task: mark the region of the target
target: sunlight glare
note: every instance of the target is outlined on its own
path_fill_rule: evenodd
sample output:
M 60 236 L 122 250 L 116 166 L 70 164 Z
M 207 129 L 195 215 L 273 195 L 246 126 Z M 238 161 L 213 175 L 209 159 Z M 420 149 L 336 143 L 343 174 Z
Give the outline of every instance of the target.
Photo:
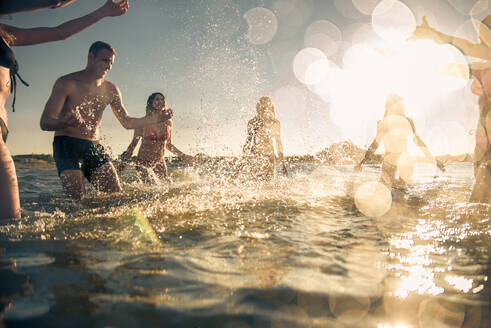
M 378 217 L 382 216 L 390 210 L 392 203 L 392 196 L 389 189 L 383 184 L 379 182 L 371 181 L 373 182 L 367 182 L 358 187 L 355 193 L 355 204 L 359 211 L 368 217 Z
M 478 15 L 484 12 L 488 9 L 488 0 L 448 0 L 449 4 L 456 10 L 462 14 L 467 16 L 472 15 Z
M 371 15 L 375 8 L 381 1 L 382 0 L 352 0 L 353 5 L 362 13 L 366 15 Z
M 306 30 L 304 37 L 304 43 L 305 47 L 312 48 L 317 48 L 323 51 L 328 57 L 336 54 L 341 46 L 343 40 L 341 31 L 336 25 L 331 22 L 327 20 L 318 20 L 309 25 L 309 26 Z
M 472 18 L 463 23 L 459 28 L 455 31 L 454 36 L 466 39 L 474 43 L 479 43 L 479 35 L 478 31 L 480 22 L 479 21 Z
M 358 322 L 366 316 L 369 310 L 371 303 L 370 298 L 361 296 L 341 295 L 335 295 L 329 296 L 329 308 L 334 315 L 335 315 L 337 320 L 345 324 L 349 324 Z
M 411 35 L 415 28 L 416 24 L 416 20 L 412 12 L 406 5 L 399 1 L 395 0 L 383 0 L 374 8 L 372 15 L 372 25 L 375 32 L 386 41 L 390 43 L 402 43 Z
M 246 36 L 250 43 L 257 45 L 263 44 L 267 43 L 273 39 L 276 34 L 278 27 L 278 23 L 275 14 L 271 10 L 264 8 L 260 7 L 256 7 L 249 10 L 244 14 L 244 17 L 247 22 L 248 26 L 248 32 Z
M 453 122 L 442 122 L 437 124 L 432 127 L 429 133 L 429 136 L 426 141 L 428 148 L 433 151 L 437 155 L 441 155 L 448 154 L 452 156 L 456 156 L 465 154 L 472 153 L 472 148 L 469 142 L 468 133 L 460 123 L 451 121 Z
M 296 77 L 301 83 L 306 83 L 306 73 L 310 65 L 317 61 L 326 59 L 326 55 L 320 50 L 316 48 L 304 48 L 298 52 L 294 59 L 293 64 L 293 70 Z
M 453 302 L 434 299 L 425 299 L 419 304 L 418 317 L 420 327 L 463 327 L 466 312 L 465 309 L 465 305 Z
M 327 77 L 330 71 L 330 63 L 328 59 L 321 59 L 312 63 L 307 69 L 305 73 L 305 83 L 308 85 L 314 85 L 324 81 Z

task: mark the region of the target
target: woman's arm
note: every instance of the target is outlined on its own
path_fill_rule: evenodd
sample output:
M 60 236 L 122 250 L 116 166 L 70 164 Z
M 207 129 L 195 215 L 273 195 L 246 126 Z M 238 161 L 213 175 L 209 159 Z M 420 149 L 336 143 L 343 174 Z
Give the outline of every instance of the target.
M 491 59 L 491 50 L 489 47 L 482 43 L 475 44 L 465 39 L 447 35 L 443 33 L 436 30 L 429 25 L 425 16 L 423 16 L 423 21 L 421 25 L 416 27 L 416 28 L 411 39 L 419 39 L 424 38 L 431 39 L 438 43 L 448 43 L 453 45 L 459 48 L 465 55 L 486 60 Z
M 170 120 L 166 122 L 165 121 L 167 131 L 165 132 L 167 133 L 169 137 L 166 143 L 166 149 L 175 154 L 182 159 L 193 166 L 195 164 L 195 160 L 193 156 L 188 155 L 179 150 L 176 146 L 173 145 L 171 140 L 172 136 L 172 121 Z
M 432 155 L 427 146 L 422 139 L 417 133 L 415 127 L 414 121 L 410 118 L 407 119 L 410 123 L 413 130 L 413 135 L 417 145 L 425 156 L 428 161 L 434 164 L 436 163 L 437 167 L 443 172 L 445 171 L 445 167 L 444 167 L 443 163 L 438 160 Z
M 366 152 L 364 157 L 360 163 L 355 166 L 355 170 L 357 171 L 361 171 L 362 166 L 375 152 L 378 148 L 381 141 L 385 133 L 383 125 L 383 122 L 379 121 L 377 125 L 377 131 L 376 135 L 374 139 L 368 148 Z
M 243 155 L 247 155 L 249 154 L 251 150 L 252 142 L 254 134 L 254 130 L 252 121 L 250 121 L 248 122 L 247 131 L 247 135 L 245 144 L 244 144 L 242 152 L 243 152 Z
M 19 12 L 30 11 L 35 11 L 33 10 L 52 8 L 50 9 L 65 7 L 77 0 L 9 0 L 3 0 L 0 4 L 0 14 L 11 14 Z
M 276 149 L 278 157 L 278 159 L 281 163 L 282 167 L 282 171 L 284 175 L 284 176 L 288 176 L 288 172 L 286 166 L 285 160 L 284 159 L 283 148 L 280 134 L 281 126 L 280 128 L 280 123 L 278 120 L 275 125 L 275 137 L 274 135 Z
M 133 154 L 134 150 L 142 138 L 143 133 L 142 129 L 135 129 L 133 138 L 128 147 L 126 151 L 124 151 L 121 155 L 121 159 L 124 160 L 129 160 Z
M 37 44 L 54 41 L 63 40 L 82 31 L 105 17 L 114 16 L 119 16 L 125 13 L 129 7 L 128 0 L 122 0 L 118 2 L 114 2 L 114 0 L 108 0 L 102 7 L 82 17 L 68 21 L 56 27 L 49 28 L 45 27 L 32 28 L 24 29 L 2 24 L 2 28 L 4 28 L 6 32 L 12 35 L 13 39 L 10 45 L 13 46 L 21 46 Z

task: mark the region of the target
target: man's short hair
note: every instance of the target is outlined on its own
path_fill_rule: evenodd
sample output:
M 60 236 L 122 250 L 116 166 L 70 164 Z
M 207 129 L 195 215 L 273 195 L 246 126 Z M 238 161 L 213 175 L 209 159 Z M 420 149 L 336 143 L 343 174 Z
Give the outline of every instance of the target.
M 116 52 L 114 48 L 109 44 L 105 42 L 101 41 L 96 41 L 91 45 L 89 49 L 89 53 L 91 53 L 96 57 L 100 50 L 105 49 L 109 51 L 114 55 L 116 55 Z

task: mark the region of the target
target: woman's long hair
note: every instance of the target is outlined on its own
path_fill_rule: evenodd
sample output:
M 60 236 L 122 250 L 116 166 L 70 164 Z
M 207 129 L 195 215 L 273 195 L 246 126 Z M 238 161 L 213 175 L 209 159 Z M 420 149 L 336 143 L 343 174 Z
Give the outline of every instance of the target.
M 404 116 L 406 115 L 404 106 L 403 99 L 400 95 L 396 94 L 389 94 L 387 97 L 385 105 L 385 110 L 384 117 L 386 117 L 390 115 L 397 115 Z
M 4 28 L 0 26 L 0 38 L 1 38 L 10 46 L 14 40 L 15 38 L 12 34 L 8 33 Z
M 147 100 L 146 111 L 146 116 L 150 116 L 156 111 L 153 107 L 152 104 L 154 100 L 157 95 L 161 95 L 165 100 L 165 96 L 160 92 L 155 92 L 150 95 Z
M 265 96 L 260 98 L 256 106 L 256 110 L 260 118 L 266 121 L 272 121 L 276 120 L 276 116 L 275 109 L 274 105 L 270 97 Z

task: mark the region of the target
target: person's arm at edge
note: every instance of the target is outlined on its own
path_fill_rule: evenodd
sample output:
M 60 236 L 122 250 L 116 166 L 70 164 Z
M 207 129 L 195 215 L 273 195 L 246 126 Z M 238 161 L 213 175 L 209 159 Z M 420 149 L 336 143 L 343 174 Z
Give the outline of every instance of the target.
M 69 86 L 66 80 L 62 77 L 56 81 L 51 94 L 46 104 L 40 120 L 40 126 L 43 131 L 55 131 L 68 126 L 79 126 L 82 122 L 82 120 L 77 112 L 73 111 L 74 110 L 68 112 L 62 117 L 59 116 L 66 101 L 69 105 L 68 92 Z
M 52 9 L 59 8 L 67 6 L 76 1 L 77 0 L 18 0 L 12 1 L 4 0 L 0 7 L 0 14 L 10 14 L 27 11 L 33 11 L 41 9 Z
M 414 39 L 427 38 L 432 40 L 438 43 L 448 43 L 453 45 L 460 49 L 465 55 L 486 60 L 489 60 L 491 57 L 491 49 L 482 43 L 475 44 L 465 39 L 452 36 L 446 34 L 436 30 L 429 25 L 427 21 L 425 16 L 423 16 L 423 21 L 421 25 L 417 27 L 413 35 L 410 39 Z
M 64 23 L 56 27 L 41 27 L 24 29 L 2 24 L 5 31 L 13 36 L 10 46 L 21 46 L 37 44 L 67 39 L 67 38 L 76 34 L 82 31 L 105 17 L 112 16 L 118 16 L 124 14 L 129 8 L 128 0 L 122 0 L 116 3 L 112 0 L 108 0 L 103 6 L 92 12 L 82 17 L 77 18 Z
M 112 110 L 118 120 L 125 129 L 136 129 L 143 128 L 149 125 L 158 123 L 163 122 L 171 118 L 173 113 L 171 109 L 169 109 L 159 114 L 148 117 L 136 118 L 129 116 L 127 111 L 122 103 L 121 96 L 119 89 L 115 85 L 107 81 L 105 82 L 110 84 L 110 88 L 112 88 L 112 96 L 113 98 L 110 104 Z

